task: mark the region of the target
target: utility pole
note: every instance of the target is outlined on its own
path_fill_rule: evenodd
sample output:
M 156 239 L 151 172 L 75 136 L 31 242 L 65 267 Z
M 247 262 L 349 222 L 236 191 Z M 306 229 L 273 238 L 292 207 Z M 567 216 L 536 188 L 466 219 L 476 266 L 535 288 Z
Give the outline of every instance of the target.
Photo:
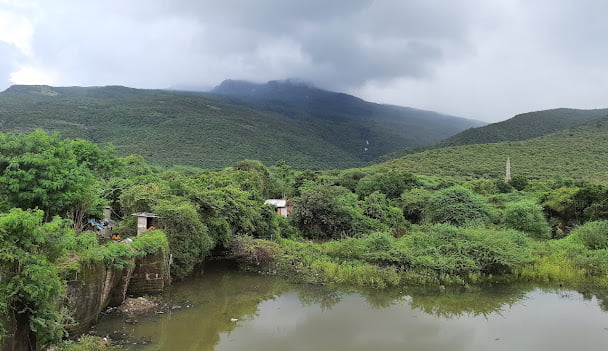
M 509 182 L 511 179 L 511 169 L 510 158 L 507 158 L 506 165 L 505 182 Z

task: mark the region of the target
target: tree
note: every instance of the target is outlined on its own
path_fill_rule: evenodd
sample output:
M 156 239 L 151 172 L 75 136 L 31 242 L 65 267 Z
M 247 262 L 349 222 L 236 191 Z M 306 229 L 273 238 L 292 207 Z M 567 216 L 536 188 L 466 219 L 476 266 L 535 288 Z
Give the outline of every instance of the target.
M 408 172 L 395 171 L 391 170 L 391 171 L 363 178 L 359 182 L 355 191 L 363 197 L 367 196 L 373 192 L 378 191 L 386 195 L 390 199 L 398 199 L 404 191 L 411 189 L 420 184 L 417 178 L 412 174 Z
M 524 190 L 527 185 L 529 184 L 528 178 L 522 175 L 514 175 L 509 181 L 508 183 L 514 188 L 519 191 Z
M 91 211 L 99 211 L 103 207 L 97 192 L 95 176 L 108 177 L 112 172 L 111 168 L 119 165 L 113 155 L 113 150 L 103 150 L 91 143 L 81 140 L 62 140 L 58 134 L 49 134 L 38 130 L 26 135 L 0 134 L 0 198 L 4 197 L 12 207 L 27 209 L 39 208 L 43 210 L 48 218 L 58 215 L 65 216 L 68 212 L 82 216 Z M 71 218 L 76 221 L 82 218 Z
M 549 238 L 551 230 L 544 216 L 542 206 L 531 200 L 524 200 L 517 202 L 507 203 L 504 215 L 504 220 L 506 227 L 527 233 L 537 238 Z
M 301 230 L 305 236 L 313 238 L 336 238 L 351 235 L 356 222 L 362 218 L 361 210 L 357 205 L 357 196 L 345 188 L 336 186 L 320 185 L 310 183 L 301 188 L 301 195 L 293 200 L 293 209 L 290 217 L 292 224 Z
M 461 186 L 455 186 L 441 190 L 431 196 L 425 210 L 426 219 L 433 223 L 447 223 L 458 226 L 464 225 L 470 223 L 485 223 L 489 222 L 490 216 L 490 207 L 485 198 Z
M 27 332 L 16 337 L 36 349 L 37 342 L 43 344 L 60 339 L 64 333 L 56 303 L 62 292 L 62 283 L 55 265 L 63 255 L 74 236 L 67 222 L 56 217 L 51 222 L 43 223 L 44 212 L 40 211 L 13 209 L 8 213 L 0 215 L 0 275 L 2 283 L 0 287 L 0 315 L 15 319 L 18 330 Z

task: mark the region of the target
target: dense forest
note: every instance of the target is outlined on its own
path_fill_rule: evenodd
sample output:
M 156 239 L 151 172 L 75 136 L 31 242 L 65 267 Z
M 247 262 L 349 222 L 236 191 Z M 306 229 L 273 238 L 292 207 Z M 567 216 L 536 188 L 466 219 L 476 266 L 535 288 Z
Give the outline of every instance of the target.
M 187 165 L 210 169 L 221 169 L 243 159 L 256 159 L 269 164 L 284 160 L 297 169 L 324 169 L 357 167 L 364 165 L 380 156 L 409 146 L 433 143 L 470 127 L 479 126 L 481 122 L 459 118 L 408 108 L 373 104 L 351 96 L 309 88 L 306 93 L 289 85 L 282 85 L 282 92 L 289 91 L 288 96 L 304 97 L 316 92 L 316 99 L 310 103 L 313 109 L 280 100 L 252 103 L 219 95 L 172 91 L 135 89 L 117 86 L 99 87 L 87 87 L 13 86 L 0 94 L 0 131 L 24 133 L 40 129 L 50 132 L 59 131 L 64 137 L 81 138 L 101 144 L 112 142 L 120 156 L 141 154 L 149 162 L 162 166 Z
M 175 279 L 187 278 L 209 255 L 224 255 L 239 260 L 243 265 L 315 284 L 346 284 L 379 288 L 404 285 L 452 285 L 463 286 L 496 281 L 523 281 L 546 282 L 574 286 L 582 284 L 608 285 L 608 187 L 578 173 L 544 172 L 540 174 L 525 172 L 516 154 L 512 154 L 513 178 L 505 183 L 503 171 L 507 153 L 498 155 L 494 167 L 490 161 L 461 161 L 482 170 L 474 176 L 462 166 L 451 171 L 462 170 L 464 176 L 424 175 L 408 162 L 366 168 L 324 171 L 295 170 L 283 160 L 269 166 L 255 160 L 241 160 L 218 172 L 183 166 L 164 169 L 150 165 L 138 154 L 120 158 L 111 145 L 101 147 L 83 139 L 63 139 L 60 135 L 37 131 L 27 134 L 0 133 L 0 279 L 0 322 L 11 316 L 25 320 L 37 342 L 42 345 L 58 342 L 65 336 L 66 311 L 55 302 L 61 301 L 67 272 L 78 271 L 83 263 L 95 261 L 117 266 L 128 265 L 128 258 L 159 250 L 169 251 L 173 257 L 171 272 Z M 100 219 L 104 206 L 111 206 L 120 225 L 113 230 L 123 238 L 132 237 L 132 243 L 99 240 L 95 228 L 87 224 L 88 219 Z M 576 139 L 568 149 L 587 148 L 599 142 L 604 122 L 559 135 Z M 136 237 L 134 212 L 152 212 L 159 215 L 156 229 Z M 273 205 L 263 205 L 268 198 L 289 198 L 293 207 L 288 218 L 278 216 Z M 529 153 L 539 156 L 553 139 L 549 136 L 525 143 Z M 537 158 L 536 167 L 551 167 L 545 158 Z M 437 154 L 420 153 L 430 162 L 441 157 Z M 592 153 L 577 156 L 593 165 Z M 463 160 L 454 156 L 455 149 L 445 149 L 453 160 Z

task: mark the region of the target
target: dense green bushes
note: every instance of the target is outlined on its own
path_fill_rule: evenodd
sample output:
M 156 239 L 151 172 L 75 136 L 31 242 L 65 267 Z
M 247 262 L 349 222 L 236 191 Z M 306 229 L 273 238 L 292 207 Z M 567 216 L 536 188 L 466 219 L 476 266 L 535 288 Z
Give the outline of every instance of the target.
M 452 179 L 416 176 L 406 172 L 375 169 L 320 172 L 292 171 L 284 162 L 268 168 L 256 161 L 243 161 L 218 173 L 183 167 L 164 171 L 147 166 L 142 158 L 134 156 L 120 161 L 103 158 L 112 154 L 82 141 L 62 141 L 56 136 L 36 133 L 26 138 L 10 136 L 3 150 L 27 150 L 31 145 L 39 154 L 31 158 L 40 170 L 61 161 L 42 162 L 43 155 L 53 158 L 68 157 L 65 166 L 82 165 L 82 193 L 96 197 L 88 211 L 81 211 L 79 215 L 94 214 L 93 204 L 111 203 L 122 220 L 117 230 L 123 237 L 135 235 L 135 218 L 129 215 L 134 212 L 154 212 L 159 216 L 153 226 L 160 229 L 143 233 L 131 242 L 99 244 L 96 233 L 75 234 L 69 221 L 48 216 L 59 209 L 67 210 L 65 199 L 51 187 L 39 190 L 38 194 L 50 193 L 50 197 L 30 198 L 25 195 L 23 206 L 45 208 L 48 212 L 14 209 L 12 200 L 0 205 L 0 279 L 8 283 L 0 286 L 0 314 L 14 313 L 17 308 L 33 311 L 25 316 L 42 341 L 57 339 L 61 334 L 58 311 L 50 305 L 61 293 L 62 279 L 80 268 L 79 264 L 94 261 L 118 268 L 133 264 L 135 258 L 159 251 L 174 256 L 172 275 L 183 278 L 217 248 L 226 249 L 241 261 L 314 283 L 358 284 L 380 288 L 402 284 L 465 284 L 493 278 L 567 282 L 590 281 L 608 285 L 608 187 L 563 180 L 514 184 L 514 189 L 502 180 L 482 179 L 462 183 Z M 263 205 L 267 196 L 290 195 L 292 210 L 289 218 L 278 217 L 273 205 Z M 9 156 L 1 155 L 0 164 L 6 166 L 11 157 L 20 162 L 31 157 L 17 152 Z M 18 198 L 18 192 L 5 184 L 0 200 Z M 54 145 L 56 154 L 46 154 L 39 145 Z M 118 166 L 115 172 L 103 168 L 115 161 Z M 47 206 L 55 198 L 59 207 Z M 548 240 L 553 226 L 555 239 Z M 30 175 L 16 182 L 30 179 Z
M 313 238 L 336 238 L 348 236 L 354 234 L 356 230 L 355 226 L 357 221 L 361 220 L 363 216 L 360 209 L 357 204 L 357 196 L 345 188 L 336 186 L 309 184 L 301 190 L 301 195 L 293 200 L 293 210 L 291 214 L 291 222 L 302 231 L 305 236 Z
M 426 206 L 425 212 L 425 216 L 431 223 L 447 223 L 459 226 L 473 223 L 476 224 L 484 224 L 489 223 L 491 210 L 489 205 L 484 197 L 476 194 L 465 188 L 460 186 L 456 186 L 438 191 L 431 196 Z
M 543 207 L 531 200 L 523 200 L 523 201 L 508 203 L 504 213 L 504 222 L 506 227 L 527 233 L 537 238 L 549 238 L 550 236 L 551 230 L 543 214 Z
M 608 221 L 596 221 L 592 222 L 589 222 L 575 229 L 571 234 L 572 237 L 577 239 L 581 241 L 588 249 L 595 250 L 604 249 L 608 249 Z
M 57 262 L 61 259 L 74 236 L 73 231 L 69 229 L 67 221 L 55 217 L 51 222 L 43 223 L 44 212 L 40 211 L 26 211 L 19 209 L 13 209 L 8 213 L 0 215 L 0 279 L 2 283 L 0 287 L 0 316 L 7 316 L 14 317 L 19 324 L 29 325 L 30 330 L 35 334 L 34 339 L 30 340 L 30 345 L 43 344 L 57 340 L 64 335 L 59 308 L 55 303 L 64 289 L 56 267 Z M 0 342 L 4 330 L 0 324 Z

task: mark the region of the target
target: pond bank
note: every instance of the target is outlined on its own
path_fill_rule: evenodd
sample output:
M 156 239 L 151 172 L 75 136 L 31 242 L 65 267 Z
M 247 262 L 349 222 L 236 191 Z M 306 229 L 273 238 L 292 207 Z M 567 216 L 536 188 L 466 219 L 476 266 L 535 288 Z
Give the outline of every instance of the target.
M 608 294 L 604 291 L 580 291 L 523 284 L 479 286 L 467 288 L 364 289 L 347 290 L 307 284 L 294 284 L 278 277 L 240 271 L 210 263 L 203 274 L 175 284 L 158 297 L 169 306 L 181 306 L 163 313 L 138 316 L 136 324 L 129 324 L 121 314 L 113 313 L 103 316 L 90 332 L 117 341 L 129 350 L 287 350 L 291 349 L 346 350 L 401 350 L 405 348 L 432 350 L 501 350 L 526 349 L 558 351 L 576 348 L 594 351 L 604 350 L 608 345 Z

